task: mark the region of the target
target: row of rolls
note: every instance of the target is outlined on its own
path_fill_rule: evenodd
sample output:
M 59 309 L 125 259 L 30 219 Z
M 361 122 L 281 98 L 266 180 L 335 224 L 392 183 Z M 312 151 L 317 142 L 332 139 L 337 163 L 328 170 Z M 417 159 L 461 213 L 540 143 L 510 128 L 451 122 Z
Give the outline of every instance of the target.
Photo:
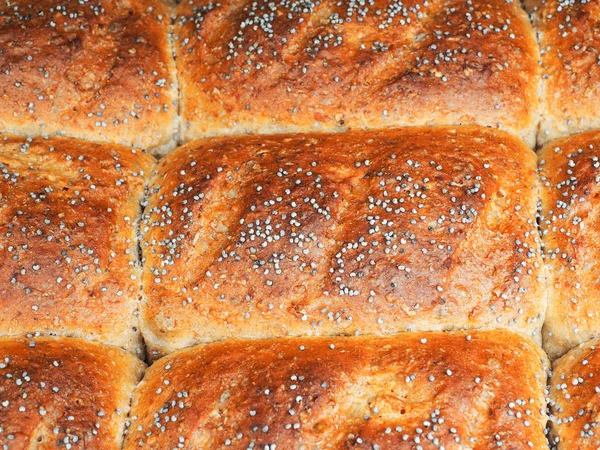
M 63 138 L 22 138 L 6 135 L 0 143 L 0 204 L 2 215 L 0 290 L 2 343 L 0 435 L 9 448 L 21 448 L 27 442 L 98 448 L 116 448 L 126 441 L 126 448 L 420 448 L 545 448 L 550 445 L 594 443 L 595 338 L 600 311 L 592 294 L 597 289 L 595 212 L 600 171 L 599 132 L 589 132 L 553 141 L 536 154 L 511 134 L 487 128 L 462 126 L 394 129 L 327 134 L 248 136 L 204 139 L 174 150 L 158 161 L 142 150 Z

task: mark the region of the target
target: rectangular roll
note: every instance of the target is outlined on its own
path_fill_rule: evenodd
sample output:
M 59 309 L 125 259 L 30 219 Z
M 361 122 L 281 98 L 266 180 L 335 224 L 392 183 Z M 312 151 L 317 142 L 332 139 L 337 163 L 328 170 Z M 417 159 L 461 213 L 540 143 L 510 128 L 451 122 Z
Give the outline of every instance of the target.
M 198 141 L 173 151 L 159 163 L 150 183 L 150 196 L 142 224 L 144 269 L 142 320 L 143 334 L 154 357 L 192 344 L 234 337 L 255 339 L 294 335 L 324 335 L 505 327 L 539 337 L 547 303 L 536 220 L 537 185 L 535 153 L 509 134 L 479 127 L 415 128 L 336 134 L 253 136 Z
M 0 5 L 0 130 L 28 137 L 62 135 L 94 141 L 119 143 L 163 151 L 175 145 L 174 138 L 178 125 L 175 67 L 169 37 L 171 20 L 169 10 L 161 0 L 104 0 L 100 2 L 87 2 L 71 0 L 11 0 Z
M 121 146 L 58 138 L 48 139 L 28 139 L 0 136 L 0 335 L 17 335 L 38 332 L 90 338 L 142 353 L 137 314 L 141 287 L 141 270 L 138 253 L 137 225 L 141 214 L 141 204 L 144 193 L 144 175 L 151 171 L 154 159 L 140 150 Z
M 477 0 L 457 2 L 452 0 L 416 1 L 375 0 L 367 2 L 339 2 L 335 0 L 273 2 L 248 0 L 186 0 L 179 3 L 174 28 L 174 40 L 181 94 L 181 136 L 186 141 L 208 136 L 253 133 L 307 132 L 423 125 L 478 124 L 506 129 L 533 146 L 539 117 L 539 53 L 532 27 L 519 1 Z
M 600 371 L 600 339 L 593 339 L 572 350 L 554 363 L 550 385 L 550 404 L 552 431 L 551 442 L 557 450 L 595 450 L 600 448 L 600 433 L 598 433 L 598 415 L 597 411 L 600 400 Z
M 600 46 L 598 45 L 600 24 L 600 2 L 595 0 L 585 1 L 541 0 L 524 0 L 532 14 L 539 36 L 542 66 L 542 97 L 541 108 L 542 114 L 538 142 L 543 144 L 558 137 L 592 129 L 600 129 Z
M 393 337 L 292 338 L 261 341 L 227 341 L 183 350 L 161 359 L 149 368 L 144 379 L 135 391 L 125 450 L 188 448 L 198 449 L 346 449 L 351 448 L 388 450 L 409 449 L 548 449 L 544 431 L 547 419 L 544 391 L 546 386 L 547 358 L 531 339 L 506 331 L 472 333 L 406 333 Z
M 123 440 L 123 434 L 132 392 L 142 375 L 145 365 L 133 356 L 117 348 L 72 338 L 37 337 L 32 339 L 22 339 L 0 338 L 0 446 L 4 449 L 75 449 L 120 450 Z
M 600 257 L 600 204 L 598 200 L 600 175 L 600 132 L 589 132 L 552 141 L 539 152 L 539 172 L 542 184 L 542 209 L 541 226 L 548 269 L 549 306 L 543 334 L 545 349 L 553 359 L 580 343 L 600 334 L 600 268 L 598 264 Z

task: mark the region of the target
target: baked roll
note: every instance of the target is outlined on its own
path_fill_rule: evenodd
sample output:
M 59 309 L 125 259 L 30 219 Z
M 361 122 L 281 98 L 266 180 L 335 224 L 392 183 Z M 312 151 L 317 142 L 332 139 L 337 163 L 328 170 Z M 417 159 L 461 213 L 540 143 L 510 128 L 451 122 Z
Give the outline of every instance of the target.
M 590 132 L 556 140 L 546 145 L 539 154 L 539 170 L 542 186 L 542 217 L 540 221 L 548 269 L 549 303 L 547 317 L 544 327 L 544 344 L 546 350 L 553 359 L 571 348 L 600 333 L 600 268 L 597 262 L 600 258 L 600 209 L 597 199 L 600 194 L 600 132 Z
M 154 159 L 140 150 L 120 146 L 57 138 L 49 139 L 28 139 L 0 136 L 0 335 L 17 335 L 38 332 L 90 338 L 119 346 L 143 355 L 137 315 L 141 285 L 141 269 L 139 264 L 137 230 L 144 190 L 144 175 L 151 172 Z
M 144 364 L 133 356 L 117 348 L 72 338 L 37 337 L 29 339 L 0 338 L 0 447 L 4 449 L 74 449 L 117 450 L 121 448 L 130 399 L 133 389 L 142 376 Z
M 548 449 L 544 431 L 546 422 L 544 390 L 546 386 L 547 359 L 539 347 L 528 338 L 506 331 L 472 333 L 406 333 L 393 337 L 296 338 L 252 341 L 233 340 L 182 350 L 158 361 L 149 368 L 144 379 L 135 391 L 125 450 L 187 448 L 200 449 L 396 449 L 471 448 Z
M 29 137 L 60 135 L 96 141 L 138 146 L 163 151 L 173 147 L 178 124 L 177 85 L 169 35 L 171 22 L 170 11 L 161 0 L 104 0 L 100 3 L 71 0 L 12 0 L 0 3 L 0 127 L 2 131 Z
M 558 137 L 592 129 L 600 129 L 600 48 L 597 43 L 600 37 L 600 3 L 597 1 L 525 0 L 532 14 L 539 38 L 542 66 L 542 112 L 538 143 L 543 144 Z
M 174 42 L 181 93 L 181 137 L 186 141 L 208 136 L 253 133 L 307 132 L 423 125 L 481 124 L 506 129 L 533 146 L 539 117 L 539 53 L 532 26 L 519 1 L 491 0 L 454 1 L 450 0 L 393 2 L 385 0 L 351 3 L 326 0 L 315 2 L 276 2 L 241 0 L 182 0 L 179 5 L 174 26 Z
M 546 304 L 539 236 L 535 221 L 537 200 L 536 155 L 517 139 L 505 133 L 478 127 L 456 128 L 414 128 L 334 134 L 250 136 L 198 141 L 173 151 L 160 161 L 150 183 L 150 193 L 142 225 L 144 266 L 142 320 L 143 333 L 153 357 L 198 343 L 235 337 L 251 339 L 301 335 L 326 335 L 484 328 L 506 328 L 529 334 L 539 340 Z
M 600 447 L 600 434 L 598 430 L 598 408 L 600 404 L 600 389 L 598 380 L 600 364 L 600 342 L 597 338 L 583 344 L 572 350 L 554 363 L 550 392 L 551 427 L 552 433 L 551 441 L 557 450 L 594 450 Z

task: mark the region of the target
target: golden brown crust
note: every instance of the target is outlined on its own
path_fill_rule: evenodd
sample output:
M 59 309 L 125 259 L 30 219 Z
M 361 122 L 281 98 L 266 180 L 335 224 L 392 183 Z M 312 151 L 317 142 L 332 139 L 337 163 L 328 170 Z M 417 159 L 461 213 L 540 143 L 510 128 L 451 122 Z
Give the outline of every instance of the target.
M 242 137 L 199 141 L 173 151 L 160 162 L 150 185 L 150 197 L 142 227 L 144 260 L 142 326 L 148 347 L 161 353 L 197 343 L 230 338 L 262 338 L 293 335 L 321 335 L 502 327 L 538 336 L 546 306 L 538 232 L 535 221 L 537 194 L 535 154 L 518 140 L 505 133 L 478 127 L 457 128 L 412 128 L 374 132 Z
M 542 114 L 538 142 L 543 144 L 558 137 L 568 135 L 587 130 L 600 128 L 600 47 L 598 43 L 600 39 L 600 1 L 528 0 L 528 8 L 532 13 L 538 34 L 541 48 L 543 88 L 542 105 Z
M 95 141 L 119 143 L 144 147 L 168 147 L 174 145 L 173 137 L 177 127 L 177 92 L 174 63 L 169 40 L 170 10 L 159 0 L 107 0 L 100 2 L 83 2 L 75 0 L 11 0 L 0 5 L 0 129 L 15 134 L 29 136 L 47 136 L 58 134 Z
M 139 351 L 141 346 L 137 315 L 141 275 L 137 246 L 137 224 L 141 212 L 140 203 L 144 194 L 144 174 L 151 172 L 153 158 L 140 150 L 119 146 L 58 138 L 28 140 L 19 138 L 0 136 L 0 334 L 19 335 L 36 331 L 92 338 L 123 347 L 131 351 Z
M 406 333 L 393 337 L 296 338 L 262 341 L 228 341 L 180 351 L 158 361 L 150 367 L 134 394 L 131 423 L 125 445 L 126 450 L 176 448 L 178 443 L 194 449 L 298 449 L 378 449 L 382 450 L 435 449 L 548 449 L 544 433 L 545 417 L 546 356 L 531 340 L 512 332 L 493 331 L 472 333 Z
M 185 0 L 179 4 L 174 30 L 174 39 L 182 98 L 182 138 L 187 141 L 201 137 L 227 134 L 305 132 L 420 125 L 479 124 L 503 128 L 517 135 L 533 147 L 538 119 L 539 55 L 532 27 L 518 1 L 492 0 L 453 1 L 381 0 L 347 3 L 330 0 L 313 1 Z
M 549 266 L 548 275 L 549 301 L 547 319 L 544 325 L 544 346 L 552 358 L 557 357 L 578 344 L 598 335 L 600 328 L 600 269 L 597 262 L 600 258 L 600 206 L 597 199 L 600 194 L 600 132 L 591 132 L 556 140 L 546 145 L 539 154 L 539 169 L 542 185 L 542 214 L 541 225 L 547 262 Z
M 0 446 L 4 449 L 75 449 L 118 450 L 121 446 L 125 421 L 128 413 L 131 394 L 143 372 L 144 364 L 131 355 L 119 349 L 78 339 L 45 337 L 47 338 L 21 339 L 0 338 Z
M 600 340 L 594 339 L 572 350 L 554 363 L 553 372 L 550 383 L 550 398 L 552 433 L 552 441 L 557 450 L 597 450 L 600 446 L 600 434 L 598 430 L 598 410 L 600 406 Z

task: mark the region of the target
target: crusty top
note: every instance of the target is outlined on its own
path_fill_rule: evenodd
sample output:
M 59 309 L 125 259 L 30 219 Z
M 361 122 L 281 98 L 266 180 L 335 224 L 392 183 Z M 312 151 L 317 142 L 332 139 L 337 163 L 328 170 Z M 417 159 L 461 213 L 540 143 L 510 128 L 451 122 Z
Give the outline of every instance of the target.
M 560 136 L 572 134 L 587 129 L 600 128 L 600 45 L 600 3 L 596 0 L 525 0 L 533 14 L 534 21 L 539 32 L 542 63 L 543 88 L 542 119 L 539 136 L 539 141 L 543 143 Z
M 143 333 L 150 347 L 164 352 L 192 344 L 231 337 L 258 338 L 288 335 L 319 335 L 490 327 L 508 328 L 536 335 L 546 308 L 538 232 L 535 221 L 537 195 L 535 154 L 511 135 L 486 128 L 469 127 L 461 128 L 415 128 L 327 135 L 253 136 L 199 141 L 179 148 L 161 160 L 150 183 L 150 196 L 143 223 L 144 284 Z
M 171 449 L 176 447 L 199 449 L 371 449 L 388 450 L 441 449 L 547 449 L 544 429 L 546 422 L 544 392 L 546 380 L 546 356 L 531 340 L 505 330 L 483 333 L 406 333 L 393 337 L 302 338 L 261 341 L 229 341 L 183 350 L 160 360 L 150 367 L 134 394 L 131 421 L 124 449 Z
M 600 446 L 600 439 L 598 413 L 600 406 L 600 339 L 594 339 L 572 350 L 555 363 L 551 380 L 550 398 L 552 429 L 553 433 L 552 440 L 558 450 L 597 450 Z
M 9 450 L 32 449 L 44 450 L 67 449 L 119 450 L 121 446 L 131 393 L 142 375 L 144 364 L 136 358 L 117 348 L 95 344 L 79 339 L 38 338 L 30 339 L 20 339 L 0 338 L 0 448 Z
M 68 0 L 12 0 L 0 2 L 0 129 L 19 135 L 34 136 L 59 134 L 96 141 L 111 142 L 147 147 L 171 145 L 177 121 L 175 69 L 168 38 L 170 23 L 169 11 L 161 0 L 114 0 L 92 1 Z
M 518 1 L 494 0 L 366 0 L 342 2 L 335 0 L 184 0 L 179 4 L 174 30 L 174 39 L 182 98 L 182 135 L 186 141 L 200 137 L 226 134 L 337 130 L 412 125 L 448 125 L 474 123 L 501 127 L 517 134 L 533 147 L 538 116 L 539 55 L 532 27 Z
M 548 281 L 550 296 L 547 321 L 545 325 L 544 338 L 546 349 L 552 357 L 558 356 L 580 343 L 599 333 L 600 329 L 600 268 L 598 264 L 600 257 L 600 203 L 598 199 L 600 192 L 600 132 L 590 132 L 554 141 L 543 148 L 539 155 L 540 175 L 542 183 L 542 216 L 541 225 L 547 261 L 551 268 L 548 272 Z
M 0 140 L 0 334 L 18 335 L 38 331 L 89 337 L 124 347 L 132 351 L 140 347 L 136 313 L 139 299 L 140 279 L 136 230 L 144 188 L 144 173 L 150 173 L 153 161 L 151 156 L 131 148 L 57 138 L 29 140 L 2 136 Z

